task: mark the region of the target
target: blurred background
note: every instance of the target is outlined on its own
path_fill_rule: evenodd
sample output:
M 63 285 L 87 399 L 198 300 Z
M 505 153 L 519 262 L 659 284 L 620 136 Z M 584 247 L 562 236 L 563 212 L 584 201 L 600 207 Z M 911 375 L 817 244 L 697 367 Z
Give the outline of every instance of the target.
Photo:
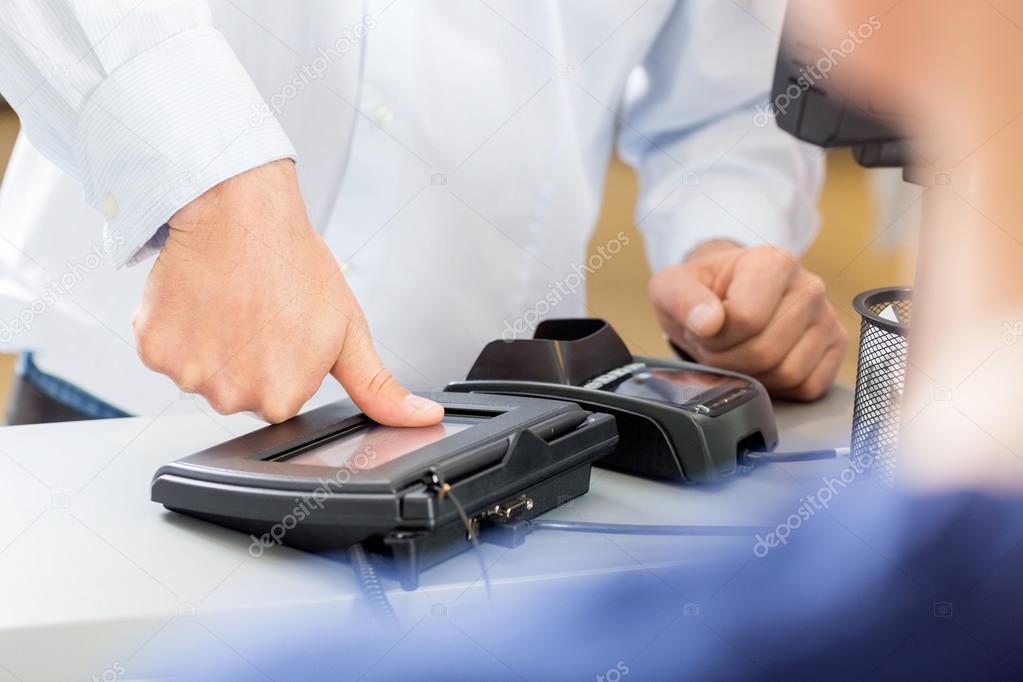
M 859 322 L 851 307 L 851 298 L 862 289 L 912 282 L 916 229 L 919 222 L 919 188 L 902 182 L 900 170 L 865 170 L 854 163 L 848 150 L 838 150 L 827 155 L 827 178 L 820 200 L 823 227 L 815 243 L 801 259 L 805 266 L 825 279 L 830 299 L 853 338 L 857 339 Z M 587 283 L 591 314 L 611 320 L 626 338 L 634 353 L 653 355 L 670 354 L 647 302 L 646 285 L 649 273 L 641 247 L 624 249 L 589 276 Z M 630 168 L 615 159 L 609 171 L 601 219 L 590 246 L 605 244 L 622 229 L 633 239 L 640 240 L 632 225 L 637 184 Z M 0 174 L 5 168 L 19 127 L 16 115 L 0 99 Z M 14 356 L 0 354 L 0 410 L 6 400 L 10 380 L 14 370 Z M 839 381 L 852 385 L 855 375 L 855 346 L 846 355 Z

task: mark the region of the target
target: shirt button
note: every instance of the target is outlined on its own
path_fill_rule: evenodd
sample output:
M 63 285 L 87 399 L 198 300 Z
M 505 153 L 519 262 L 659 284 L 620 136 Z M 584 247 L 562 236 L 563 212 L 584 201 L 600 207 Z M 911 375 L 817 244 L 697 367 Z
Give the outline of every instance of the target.
M 394 116 L 393 112 L 390 107 L 382 104 L 375 109 L 374 119 L 378 125 L 382 126 L 386 125 L 392 121 Z

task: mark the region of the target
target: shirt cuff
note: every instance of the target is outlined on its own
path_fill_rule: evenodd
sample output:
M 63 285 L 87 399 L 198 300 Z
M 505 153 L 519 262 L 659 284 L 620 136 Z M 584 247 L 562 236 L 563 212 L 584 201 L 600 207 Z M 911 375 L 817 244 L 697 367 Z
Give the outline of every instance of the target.
M 705 241 L 715 239 L 731 240 L 744 247 L 771 245 L 788 250 L 798 256 L 813 242 L 819 218 L 815 206 L 807 202 L 795 207 L 772 197 L 746 179 L 734 178 L 728 181 L 719 180 L 711 186 L 686 187 L 678 201 L 669 206 L 662 206 L 642 220 L 639 227 L 644 236 L 649 264 L 653 272 L 681 263 L 697 245 Z
M 106 216 L 105 237 L 118 246 L 110 256 L 116 267 L 137 262 L 156 251 L 150 241 L 176 211 L 219 183 L 252 168 L 283 158 L 296 159 L 291 143 L 220 32 L 207 26 L 181 32 L 113 71 L 92 94 L 81 117 L 77 144 L 86 199 Z

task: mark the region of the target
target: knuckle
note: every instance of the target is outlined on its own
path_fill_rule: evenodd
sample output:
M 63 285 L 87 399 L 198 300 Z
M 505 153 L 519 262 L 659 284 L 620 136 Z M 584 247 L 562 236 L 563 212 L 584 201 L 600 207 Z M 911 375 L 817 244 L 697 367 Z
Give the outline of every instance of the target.
M 295 410 L 290 402 L 278 399 L 264 401 L 261 405 L 259 411 L 265 420 L 272 423 L 279 423 L 286 420 L 295 414 Z
M 833 348 L 838 349 L 839 354 L 844 354 L 848 347 L 850 342 L 850 335 L 848 331 L 835 314 L 831 310 L 830 320 L 824 326 L 824 342 L 829 350 Z
M 732 309 L 728 317 L 729 322 L 734 329 L 740 333 L 751 334 L 759 331 L 765 326 L 766 322 L 767 313 L 750 307 Z
M 785 250 L 775 246 L 766 245 L 758 247 L 755 251 L 758 257 L 758 259 L 774 268 L 784 271 L 788 271 L 797 266 L 797 262 L 792 254 Z
M 246 405 L 241 395 L 234 391 L 229 391 L 223 384 L 219 384 L 209 387 L 204 396 L 217 412 L 224 415 L 234 414 L 245 409 Z
M 834 374 L 837 375 L 842 360 L 848 351 L 849 344 L 848 335 L 844 330 L 839 332 L 839 338 L 835 342 L 831 344 L 831 349 L 836 353 L 835 360 L 835 369 Z
M 271 397 L 266 397 L 260 403 L 258 412 L 269 422 L 278 423 L 286 420 L 297 414 L 311 394 L 307 394 L 295 391 L 281 391 L 276 393 Z
M 216 412 L 222 415 L 230 415 L 238 413 L 244 409 L 242 406 L 226 401 L 209 397 L 205 397 Z
M 673 283 L 687 277 L 687 268 L 683 265 L 676 265 L 664 268 L 653 274 L 649 279 L 647 285 L 648 294 L 654 302 L 671 300 L 671 291 L 673 287 Z
M 180 390 L 189 393 L 201 393 L 205 378 L 203 368 L 199 365 L 195 363 L 185 363 L 171 377 Z
M 140 360 L 145 367 L 156 372 L 161 372 L 164 366 L 161 359 L 153 346 L 148 343 L 137 339 L 136 346 L 136 351 Z
M 789 251 L 778 247 L 771 247 L 775 258 L 779 266 L 791 272 L 800 270 L 800 265 L 795 255 Z
M 785 363 L 776 370 L 775 375 L 775 383 L 784 388 L 795 388 L 798 393 L 801 380 L 804 378 L 794 363 Z
M 838 342 L 843 354 L 847 349 L 850 343 L 850 335 L 846 328 L 836 320 Z
M 827 332 L 832 317 L 829 313 L 827 309 L 828 302 L 826 296 L 822 293 L 814 293 L 812 289 L 804 285 L 797 290 L 797 295 L 791 305 L 804 311 L 812 320 L 812 324 L 816 326 L 820 326 Z
M 142 363 L 148 368 L 154 371 L 161 372 L 165 367 L 165 363 L 161 353 L 154 337 L 152 329 L 145 322 L 137 324 L 134 328 L 134 333 L 136 344 L 136 351 Z
M 824 298 L 827 290 L 825 281 L 819 276 L 811 273 L 807 273 L 804 284 L 803 284 L 805 292 L 809 295 L 815 297 Z
M 754 373 L 758 373 L 767 371 L 775 367 L 782 358 L 782 352 L 778 345 L 767 340 L 759 339 L 750 346 L 747 352 L 747 360 Z
M 811 401 L 817 399 L 824 393 L 825 385 L 823 381 L 811 379 L 805 382 L 795 389 L 794 394 L 797 399 L 805 401 Z

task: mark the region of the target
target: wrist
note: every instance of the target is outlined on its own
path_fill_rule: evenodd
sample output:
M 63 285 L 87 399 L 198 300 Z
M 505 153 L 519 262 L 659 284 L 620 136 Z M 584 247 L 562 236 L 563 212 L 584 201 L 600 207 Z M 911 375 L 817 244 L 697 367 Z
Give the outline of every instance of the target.
M 246 215 L 256 207 L 263 207 L 267 210 L 281 211 L 290 208 L 296 198 L 300 207 L 301 201 L 295 165 L 291 159 L 280 159 L 245 171 L 213 186 L 198 197 L 178 210 L 167 222 L 171 230 L 179 232 L 191 231 L 202 226 L 223 222 L 232 218 L 238 219 Z M 264 220 L 258 220 L 245 227 L 252 230 L 269 222 Z
M 728 239 L 709 239 L 698 244 L 683 258 L 683 262 L 720 252 L 734 250 L 743 248 L 740 244 Z

